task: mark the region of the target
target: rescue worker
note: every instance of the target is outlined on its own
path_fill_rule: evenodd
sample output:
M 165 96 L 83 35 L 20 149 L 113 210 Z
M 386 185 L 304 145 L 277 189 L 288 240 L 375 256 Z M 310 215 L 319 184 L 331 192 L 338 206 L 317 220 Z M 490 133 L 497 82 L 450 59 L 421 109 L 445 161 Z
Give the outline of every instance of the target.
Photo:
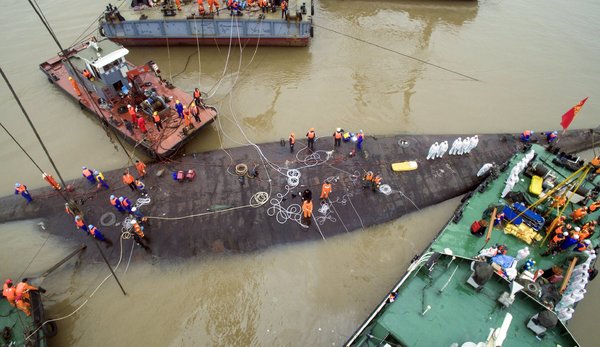
M 103 188 L 109 189 L 109 185 L 106 182 L 103 173 L 98 171 L 94 171 L 94 176 L 96 180 L 97 184 L 97 188 L 100 189 L 100 187 L 105 187 Z
M 587 206 L 583 206 L 583 207 L 577 209 L 570 214 L 570 216 L 573 220 L 574 221 L 578 221 L 585 217 L 587 214 L 588 209 Z
M 267 11 L 267 7 L 268 5 L 267 0 L 259 0 L 259 5 L 261 9 L 262 13 L 266 13 Z
M 56 181 L 53 177 L 53 176 L 48 174 L 44 172 L 42 175 L 43 179 L 51 185 L 53 189 L 57 190 L 61 190 L 62 189 L 61 187 Z
M 71 209 L 68 203 L 65 203 L 65 212 L 69 215 L 74 216 L 74 212 Z
M 357 135 L 356 150 L 357 152 L 362 150 L 362 146 L 364 139 L 364 134 L 362 130 L 359 130 L 358 134 Z
M 203 2 L 203 0 L 197 0 L 199 16 L 200 14 L 201 16 L 205 14 L 205 10 Z
M 133 124 L 129 121 L 125 119 L 124 122 L 126 128 L 130 135 L 133 136 L 134 134 Z
M 29 292 L 33 290 L 38 290 L 38 288 L 30 285 L 26 282 L 29 280 L 25 278 L 16 286 L 15 293 L 15 301 L 16 307 L 23 311 L 27 316 L 31 316 L 30 307 L 30 296 Z M 40 291 L 45 292 L 45 289 Z
M 136 179 L 135 182 L 136 187 L 142 194 L 143 195 L 147 195 L 147 193 L 145 189 L 145 185 L 140 179 Z
M 187 127 L 189 129 L 193 129 L 194 127 L 192 123 L 192 117 L 189 110 L 188 110 L 186 106 L 184 106 L 184 115 L 185 127 Z
M 591 241 L 589 240 L 585 240 L 581 241 L 581 240 L 576 244 L 575 251 L 580 252 L 587 250 L 591 243 Z
M 529 130 L 526 130 L 522 132 L 520 136 L 520 141 L 526 143 L 530 142 L 533 131 Z
M 75 219 L 75 223 L 78 229 L 80 229 L 85 232 L 88 233 L 89 233 L 89 231 L 82 217 L 78 215 L 76 215 L 74 221 Z
M 237 0 L 234 0 L 231 6 L 230 5 L 231 9 L 230 16 L 233 16 L 235 12 L 236 17 L 241 15 L 240 9 L 240 6 Z
M 282 18 L 287 18 L 288 5 L 286 0 L 284 0 L 281 2 Z
M 110 196 L 110 201 L 111 205 L 112 205 L 120 212 L 125 212 L 125 209 L 122 207 L 120 202 L 118 198 L 117 198 L 113 195 Z
M 341 128 L 337 128 L 335 132 L 333 133 L 334 141 L 334 149 L 335 147 L 339 147 L 341 146 L 342 136 L 343 136 Z
M 570 235 L 565 238 L 560 244 L 560 250 L 563 251 L 567 250 L 568 249 L 579 242 L 579 235 L 575 234 L 576 235 Z
M 97 227 L 93 226 L 95 225 L 89 224 L 88 227 L 90 235 L 100 241 L 103 242 L 107 243 L 107 247 L 112 246 L 112 242 L 104 237 L 104 236 Z
M 126 197 L 121 196 L 118 199 L 121 205 L 126 211 L 131 212 L 131 208 L 133 207 L 131 201 Z
M 82 175 L 87 179 L 89 183 L 93 185 L 96 183 L 95 179 L 93 175 L 93 171 L 89 169 L 84 166 L 83 168 L 82 166 Z
M 88 80 L 93 81 L 94 81 L 94 76 L 86 69 L 84 69 L 82 73 L 84 77 L 86 77 Z
M 312 192 L 311 190 L 307 188 L 302 192 L 300 194 L 301 200 L 303 201 L 307 200 L 312 201 Z
M 136 160 L 135 162 L 135 166 L 138 173 L 139 177 L 145 177 L 146 173 L 146 165 L 142 162 L 140 160 Z
M 13 194 L 18 195 L 19 193 L 22 197 L 26 199 L 28 205 L 32 200 L 32 198 L 29 192 L 28 191 L 26 186 L 19 183 L 16 183 L 15 186 L 15 193 Z
M 123 173 L 122 180 L 124 184 L 129 186 L 131 190 L 131 191 L 135 191 L 136 189 L 134 181 L 135 181 L 134 177 L 128 172 L 130 171 L 126 171 Z
M 161 131 L 163 127 L 162 126 L 162 122 L 160 116 L 159 117 L 158 112 L 155 111 L 154 113 L 153 111 L 153 120 L 157 130 L 158 131 L 160 132 Z
M 308 220 L 311 218 L 313 209 L 313 205 L 311 200 L 305 200 L 303 203 L 302 207 L 303 215 L 304 219 Z
M 379 188 L 381 184 L 382 179 L 381 175 L 376 175 L 372 182 L 372 189 L 374 192 L 378 191 Z
M 128 111 L 129 114 L 131 118 L 131 122 L 135 125 L 139 124 L 138 123 L 138 119 L 135 108 L 130 105 L 127 105 Z
M 176 100 L 176 103 L 175 108 L 178 114 L 178 117 L 181 119 L 185 118 L 184 117 L 183 112 L 184 108 L 180 101 L 178 100 Z
M 181 0 L 175 0 L 177 9 L 179 11 L 181 11 Z
M 363 177 L 363 188 L 367 188 L 372 185 L 372 181 L 374 177 L 374 176 L 372 171 L 368 171 Z
M 292 131 L 292 133 L 290 133 L 288 141 L 289 141 L 290 151 L 290 153 L 293 153 L 294 151 L 295 139 L 295 135 Z
M 147 131 L 145 119 L 144 117 L 139 117 L 137 121 L 138 127 L 142 133 L 143 134 L 147 133 Z
M 600 208 L 600 199 L 599 201 L 593 202 L 589 207 L 589 211 L 593 213 L 594 212 L 599 208 Z
M 327 180 L 323 183 L 322 188 L 322 189 L 320 197 L 321 200 L 327 200 L 329 199 L 329 195 L 332 191 L 332 187 L 330 182 L 331 181 Z
M 314 144 L 316 136 L 316 134 L 314 130 L 314 128 L 310 128 L 306 135 L 308 141 L 308 145 L 307 145 L 309 149 L 314 150 Z
M 194 103 L 197 106 L 201 106 L 203 103 L 201 96 L 202 95 L 199 89 L 197 88 L 195 88 L 193 93 Z M 209 0 L 210 7 L 210 11 L 212 14 L 212 4 L 213 0 Z
M 132 219 L 130 223 L 136 235 L 143 239 L 145 236 L 145 234 L 143 232 L 143 226 L 140 226 L 136 219 Z
M 197 104 L 192 103 L 190 106 L 190 113 L 194 118 L 195 121 L 199 123 L 201 122 L 201 119 L 199 115 L 200 113 L 199 107 L 195 105 Z
M 546 136 L 547 143 L 549 143 L 549 144 L 553 142 L 557 139 L 558 135 L 558 132 L 556 131 L 549 131 L 551 132 L 546 132 L 541 134 Z
M 68 78 L 68 79 L 71 84 L 77 95 L 77 96 L 81 96 L 81 92 L 77 83 L 70 75 Z
M 3 287 L 3 291 L 2 293 L 3 295 L 12 307 L 16 307 L 15 300 L 16 296 L 15 292 L 15 288 L 11 279 L 7 279 L 4 284 Z

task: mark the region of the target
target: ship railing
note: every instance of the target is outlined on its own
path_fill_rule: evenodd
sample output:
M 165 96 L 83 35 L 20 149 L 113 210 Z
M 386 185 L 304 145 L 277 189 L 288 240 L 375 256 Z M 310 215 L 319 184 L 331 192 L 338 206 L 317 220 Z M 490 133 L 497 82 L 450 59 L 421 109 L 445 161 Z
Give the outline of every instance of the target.
M 382 301 L 348 341 L 346 342 L 345 346 L 350 347 L 355 341 L 364 331 L 379 314 L 384 307 L 388 304 L 389 292 Z M 423 254 L 420 258 L 410 264 L 406 272 L 400 281 L 396 285 L 391 292 L 396 292 L 410 276 L 410 275 L 414 273 L 418 273 L 420 269 L 431 257 L 435 252 L 428 252 Z

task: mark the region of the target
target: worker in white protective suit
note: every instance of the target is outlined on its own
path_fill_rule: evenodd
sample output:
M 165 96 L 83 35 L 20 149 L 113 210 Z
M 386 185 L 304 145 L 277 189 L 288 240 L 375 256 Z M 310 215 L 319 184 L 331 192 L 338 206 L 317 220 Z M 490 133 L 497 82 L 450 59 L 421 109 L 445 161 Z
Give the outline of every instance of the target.
M 461 148 L 459 151 L 459 155 L 461 155 L 465 154 L 470 144 L 470 137 L 465 137 L 467 138 L 463 139 Z
M 444 154 L 445 154 L 448 149 L 448 142 L 446 141 L 444 141 L 440 144 L 439 149 L 437 155 L 438 158 L 442 158 Z
M 451 149 L 450 147 L 449 155 L 456 155 L 458 150 L 462 145 L 462 141 L 461 137 L 458 137 L 458 138 L 454 140 Z
M 434 159 L 437 154 L 439 149 L 439 146 L 438 142 L 435 142 L 430 148 L 426 160 Z
M 476 136 L 471 137 L 469 146 L 466 152 L 466 153 L 470 153 L 475 147 L 477 147 L 479 141 L 478 139 L 478 135 L 474 135 Z

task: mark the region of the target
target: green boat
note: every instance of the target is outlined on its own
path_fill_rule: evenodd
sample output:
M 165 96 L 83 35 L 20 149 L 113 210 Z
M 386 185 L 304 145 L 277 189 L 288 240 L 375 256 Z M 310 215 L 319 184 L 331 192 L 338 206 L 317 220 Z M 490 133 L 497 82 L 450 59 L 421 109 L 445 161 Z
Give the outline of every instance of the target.
M 466 195 L 452 217 L 420 257 L 413 261 L 404 275 L 345 344 L 345 346 L 456 346 L 469 347 L 492 346 L 580 346 L 566 326 L 594 270 L 596 256 L 593 248 L 598 242 L 596 234 L 587 232 L 600 215 L 600 209 L 595 209 L 578 221 L 572 220 L 573 212 L 598 200 L 598 189 L 594 182 L 597 162 L 586 164 L 579 158 L 560 153 L 558 149 L 535 144 L 526 146 L 506 163 L 491 170 L 476 190 Z M 567 242 L 553 238 L 563 230 L 570 230 Z M 561 215 L 566 217 L 563 227 L 557 223 Z
M 18 346 L 43 347 L 47 346 L 47 339 L 56 335 L 56 324 L 52 322 L 47 323 L 42 326 L 41 325 L 45 320 L 45 314 L 41 296 L 38 291 L 30 291 L 31 309 L 31 316 L 26 316 L 21 310 L 11 306 L 5 298 L 0 299 L 0 332 L 3 336 L 0 336 L 0 346 Z

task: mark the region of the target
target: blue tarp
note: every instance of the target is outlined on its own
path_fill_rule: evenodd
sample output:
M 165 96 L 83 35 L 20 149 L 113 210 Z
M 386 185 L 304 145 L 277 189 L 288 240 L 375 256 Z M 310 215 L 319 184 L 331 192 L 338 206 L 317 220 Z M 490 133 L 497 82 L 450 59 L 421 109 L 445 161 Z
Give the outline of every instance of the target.
M 491 258 L 492 262 L 497 264 L 501 266 L 503 268 L 510 268 L 515 258 L 513 257 L 501 254 L 499 254 Z

